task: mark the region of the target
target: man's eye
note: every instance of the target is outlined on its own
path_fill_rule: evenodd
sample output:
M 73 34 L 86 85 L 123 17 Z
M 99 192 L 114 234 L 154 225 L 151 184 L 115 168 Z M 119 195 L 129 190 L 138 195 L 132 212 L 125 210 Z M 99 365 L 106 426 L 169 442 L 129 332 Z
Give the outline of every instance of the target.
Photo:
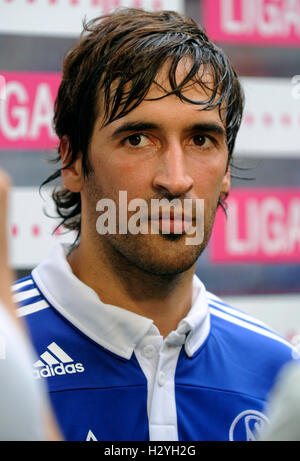
M 144 136 L 140 134 L 133 134 L 126 138 L 127 143 L 132 146 L 139 146 L 145 144 L 146 140 L 145 136 Z
M 204 146 L 207 141 L 207 136 L 203 135 L 202 135 L 198 134 L 200 135 L 195 135 L 193 138 L 194 143 L 198 146 Z

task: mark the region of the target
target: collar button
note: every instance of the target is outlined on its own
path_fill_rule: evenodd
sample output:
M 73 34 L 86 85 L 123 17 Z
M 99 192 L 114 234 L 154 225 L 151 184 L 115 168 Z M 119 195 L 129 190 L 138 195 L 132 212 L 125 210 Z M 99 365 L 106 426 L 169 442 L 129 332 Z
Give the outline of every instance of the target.
M 160 387 L 164 386 L 166 378 L 165 377 L 165 373 L 161 371 L 160 372 L 158 376 L 158 382 L 159 386 L 162 386 Z

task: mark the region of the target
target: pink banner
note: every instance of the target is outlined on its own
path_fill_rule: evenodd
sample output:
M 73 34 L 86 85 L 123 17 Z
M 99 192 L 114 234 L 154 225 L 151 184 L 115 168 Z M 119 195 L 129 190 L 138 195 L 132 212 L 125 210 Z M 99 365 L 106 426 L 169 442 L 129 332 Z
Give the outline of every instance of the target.
M 203 0 L 204 26 L 210 38 L 218 42 L 229 43 L 274 45 L 277 46 L 300 46 L 300 0 L 287 1 L 285 0 Z
M 217 212 L 216 219 L 210 245 L 212 262 L 218 263 L 300 263 L 300 189 L 236 189 L 232 191 L 228 200 L 228 217 L 227 221 L 224 213 L 220 208 Z
M 16 72 L 15 72 L 0 72 L 1 79 L 0 108 L 0 149 L 10 150 L 13 149 L 34 149 L 44 150 L 51 149 L 57 145 L 57 140 L 52 125 L 54 100 L 56 96 L 61 77 L 59 73 Z

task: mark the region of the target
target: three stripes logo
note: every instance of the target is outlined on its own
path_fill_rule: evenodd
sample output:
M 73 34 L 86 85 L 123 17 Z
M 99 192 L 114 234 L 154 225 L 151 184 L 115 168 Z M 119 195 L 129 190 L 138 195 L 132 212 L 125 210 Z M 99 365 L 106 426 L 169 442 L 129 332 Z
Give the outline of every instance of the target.
M 78 373 L 84 372 L 83 364 L 79 363 L 74 363 L 74 360 L 53 341 L 47 348 L 45 352 L 40 355 L 40 359 L 36 361 L 33 365 L 35 369 L 33 371 L 33 375 L 35 379 L 46 378 L 57 375 L 62 375 Z

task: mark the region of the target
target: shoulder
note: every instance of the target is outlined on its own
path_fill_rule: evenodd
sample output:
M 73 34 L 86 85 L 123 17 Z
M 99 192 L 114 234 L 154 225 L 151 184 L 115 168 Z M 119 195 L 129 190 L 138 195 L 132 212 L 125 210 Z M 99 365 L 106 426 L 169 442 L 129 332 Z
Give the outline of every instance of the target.
M 229 304 L 214 294 L 207 292 L 208 304 L 211 317 L 212 329 L 216 334 L 221 334 L 227 338 L 229 342 L 236 342 L 244 353 L 250 354 L 255 354 L 257 364 L 261 360 L 269 360 L 272 362 L 284 362 L 298 357 L 298 353 L 288 340 L 280 335 L 265 323 L 256 318 Z
M 211 293 L 207 293 L 210 316 L 211 328 L 209 340 L 209 345 L 214 354 L 218 356 L 219 368 L 224 376 L 228 373 L 235 376 L 239 384 L 238 388 L 243 390 L 245 394 L 257 396 L 265 400 L 267 394 L 273 386 L 281 369 L 287 364 L 299 359 L 299 355 L 295 348 L 284 338 L 263 322 L 237 308 L 230 305 Z
M 20 317 L 24 317 L 37 312 L 42 311 L 51 307 L 39 289 L 31 275 L 26 277 L 18 280 L 13 283 L 12 288 L 12 293 L 14 302 L 17 307 L 17 315 Z
M 67 356 L 57 344 L 72 343 L 78 341 L 78 335 L 70 325 L 57 311 L 48 300 L 35 281 L 33 275 L 27 277 L 16 281 L 12 286 L 13 296 L 16 306 L 17 316 L 22 318 L 26 325 L 29 336 L 34 349 L 37 356 L 42 357 L 45 355 L 47 364 L 47 356 L 52 360 L 49 350 L 54 349 L 57 351 L 59 348 L 58 357 L 62 355 Z M 34 367 L 41 367 L 41 362 L 39 360 L 34 363 Z

